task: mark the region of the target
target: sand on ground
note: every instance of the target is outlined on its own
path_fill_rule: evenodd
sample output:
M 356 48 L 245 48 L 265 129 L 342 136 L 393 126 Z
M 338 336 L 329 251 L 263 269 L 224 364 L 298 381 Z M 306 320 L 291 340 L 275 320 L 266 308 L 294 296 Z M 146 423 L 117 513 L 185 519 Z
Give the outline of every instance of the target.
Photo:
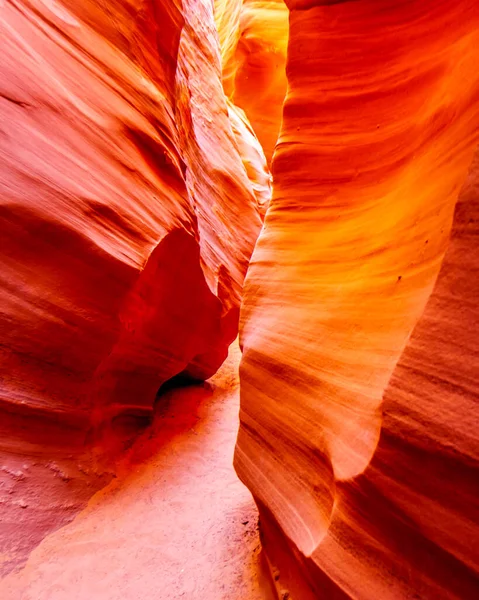
M 4 600 L 174 600 L 262 600 L 259 560 L 260 550 L 256 508 L 250 494 L 237 478 L 231 464 L 238 424 L 239 393 L 238 378 L 239 349 L 236 343 L 221 370 L 207 383 L 171 390 L 159 399 L 152 425 L 140 436 L 119 465 L 118 476 L 105 488 L 93 496 L 88 505 L 71 523 L 47 537 L 32 553 L 24 569 L 8 576 L 0 584 L 0 597 Z

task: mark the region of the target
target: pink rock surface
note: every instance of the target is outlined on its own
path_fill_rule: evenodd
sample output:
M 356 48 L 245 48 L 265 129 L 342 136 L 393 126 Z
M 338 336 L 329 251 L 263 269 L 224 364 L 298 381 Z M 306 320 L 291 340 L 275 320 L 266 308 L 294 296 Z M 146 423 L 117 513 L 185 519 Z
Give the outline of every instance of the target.
M 129 433 L 151 410 L 159 386 L 182 370 L 196 378 L 210 377 L 223 361 L 236 332 L 243 279 L 260 225 L 259 206 L 231 128 L 221 82 L 221 68 L 211 6 L 207 3 L 143 2 L 47 2 L 43 1 L 8 2 L 0 7 L 0 187 L 1 191 L 0 226 L 2 232 L 0 284 L 1 381 L 0 402 L 2 433 L 3 530 L 0 535 L 3 569 L 11 569 L 46 532 L 70 515 L 105 480 L 94 473 L 84 447 L 102 441 L 103 451 L 114 452 L 113 435 Z M 64 483 L 58 472 L 68 472 Z

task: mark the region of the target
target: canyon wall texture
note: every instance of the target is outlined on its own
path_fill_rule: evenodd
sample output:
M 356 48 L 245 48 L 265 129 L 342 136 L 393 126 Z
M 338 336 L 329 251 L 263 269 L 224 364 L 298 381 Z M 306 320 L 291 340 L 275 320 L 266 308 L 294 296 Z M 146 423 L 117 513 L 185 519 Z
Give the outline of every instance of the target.
M 159 385 L 178 373 L 201 379 L 211 376 L 225 359 L 229 343 L 236 337 L 243 280 L 264 212 L 257 181 L 250 182 L 238 145 L 243 135 L 253 136 L 246 126 L 232 128 L 222 86 L 220 53 L 211 3 L 163 1 L 56 2 L 11 1 L 0 6 L 0 120 L 1 338 L 1 483 L 2 529 L 0 539 L 1 571 L 10 570 L 51 529 L 70 517 L 104 481 L 83 451 L 88 444 L 101 445 L 100 454 L 114 452 L 116 432 L 122 435 L 150 415 Z M 258 151 L 250 174 L 262 172 L 269 186 L 265 160 Z
M 237 473 L 252 491 L 260 508 L 263 540 L 279 592 L 300 599 L 464 599 L 478 597 L 478 461 L 477 406 L 478 375 L 477 308 L 477 192 L 467 192 L 453 212 L 479 138 L 479 7 L 474 0 L 427 2 L 409 0 L 338 2 L 291 0 L 287 70 L 288 88 L 280 136 L 273 161 L 274 194 L 247 274 L 241 320 L 241 423 L 235 458 Z
M 263 148 L 266 158 L 270 163 L 276 144 L 280 128 L 287 83 L 285 69 L 288 38 L 288 9 L 282 0 L 216 0 L 216 21 L 222 48 L 223 82 L 226 94 L 239 107 L 244 110 Z

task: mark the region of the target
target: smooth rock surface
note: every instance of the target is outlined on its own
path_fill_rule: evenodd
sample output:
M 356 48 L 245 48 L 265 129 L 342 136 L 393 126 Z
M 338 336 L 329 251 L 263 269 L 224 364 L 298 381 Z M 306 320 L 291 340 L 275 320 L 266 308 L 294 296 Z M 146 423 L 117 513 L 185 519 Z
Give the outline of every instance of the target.
M 101 455 L 114 456 L 149 416 L 160 384 L 180 372 L 199 379 L 211 376 L 225 359 L 228 346 L 236 335 L 243 279 L 261 223 L 258 202 L 237 146 L 238 130 L 233 133 L 221 81 L 220 55 L 210 2 L 182 3 L 167 1 L 50 2 L 28 0 L 0 5 L 0 228 L 2 233 L 0 283 L 0 414 L 2 437 L 0 444 L 0 501 L 3 508 L 0 536 L 1 573 L 18 565 L 45 534 L 70 518 L 94 491 L 105 484 Z M 86 452 L 87 446 L 96 446 L 94 463 Z
M 477 499 L 477 341 L 476 262 L 475 201 L 458 205 L 453 241 L 435 291 L 431 297 L 450 239 L 456 201 L 477 144 L 479 131 L 479 7 L 474 1 L 430 2 L 397 1 L 386 4 L 361 0 L 343 3 L 289 2 L 288 90 L 279 141 L 273 161 L 274 192 L 247 276 L 241 320 L 241 425 L 235 459 L 236 470 L 260 504 L 267 554 L 293 598 L 383 598 L 475 598 L 479 593 L 475 547 L 478 538 Z

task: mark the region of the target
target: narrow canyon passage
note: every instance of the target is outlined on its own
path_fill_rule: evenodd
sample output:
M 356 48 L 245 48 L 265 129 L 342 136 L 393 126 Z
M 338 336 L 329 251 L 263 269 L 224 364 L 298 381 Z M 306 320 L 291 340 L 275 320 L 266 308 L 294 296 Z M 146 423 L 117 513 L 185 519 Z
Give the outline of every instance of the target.
M 238 377 L 239 347 L 234 343 L 224 366 L 209 382 L 168 391 L 159 400 L 153 423 L 135 443 L 120 465 L 117 479 L 93 497 L 88 506 L 73 522 L 46 538 L 32 554 L 24 570 L 6 577 L 0 585 L 0 597 L 4 600 L 110 600 L 156 599 L 259 600 L 265 597 L 260 591 L 258 565 L 260 548 L 255 505 L 249 492 L 237 479 L 231 464 L 238 423 L 237 415 L 239 403 Z
M 479 0 L 69 0 L 0 0 L 0 600 L 479 600 L 479 153 L 472 159 L 479 142 Z

